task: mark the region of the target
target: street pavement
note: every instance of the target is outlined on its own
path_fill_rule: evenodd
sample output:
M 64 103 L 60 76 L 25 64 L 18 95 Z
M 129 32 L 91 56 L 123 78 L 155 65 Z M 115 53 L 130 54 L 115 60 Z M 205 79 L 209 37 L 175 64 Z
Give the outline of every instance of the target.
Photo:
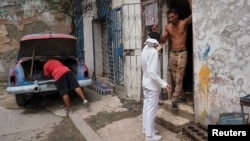
M 106 95 L 96 94 L 89 97 L 90 101 L 90 107 L 88 108 L 83 108 L 82 105 L 78 105 L 78 107 L 74 107 L 74 109 L 73 114 L 69 115 L 72 121 L 87 141 L 144 141 L 145 137 L 142 133 L 142 115 L 132 118 L 126 118 L 109 124 L 102 128 L 95 131 L 83 120 L 93 115 L 97 115 L 98 112 L 113 112 L 126 111 L 127 109 L 122 107 L 122 104 L 117 96 L 111 95 Z M 180 135 L 169 130 L 158 124 L 156 124 L 156 129 L 159 130 L 160 134 L 162 137 L 162 141 L 179 141 L 181 140 Z M 94 100 L 94 99 L 98 99 L 99 100 Z
M 72 101 L 72 105 L 73 113 L 69 116 L 75 126 L 80 132 L 87 141 L 144 141 L 145 137 L 142 133 L 142 115 L 132 118 L 125 118 L 121 120 L 115 121 L 95 131 L 91 128 L 85 120 L 86 119 L 101 112 L 117 112 L 128 111 L 124 107 L 117 95 L 103 95 L 96 92 L 90 89 L 85 89 L 86 96 L 90 102 L 90 108 L 84 108 L 82 104 L 78 102 L 79 98 Z M 53 129 L 54 125 L 59 124 L 65 115 L 64 108 L 60 106 L 56 105 L 56 107 L 50 106 L 46 109 L 54 113 L 55 114 L 51 114 L 47 112 L 40 112 L 32 116 L 23 115 L 24 109 L 16 109 L 15 115 L 1 106 L 0 109 L 1 114 L 0 116 L 1 122 L 0 120 L 1 129 L 0 127 L 1 140 L 29 140 L 31 139 L 38 140 L 32 137 L 39 137 L 40 140 L 45 140 L 47 134 L 49 134 Z M 160 134 L 163 138 L 162 141 L 180 141 L 180 135 L 169 130 L 158 124 L 156 124 L 156 129 L 159 130 Z M 12 100 L 6 100 L 6 102 L 12 102 L 15 100 L 11 99 Z M 4 103 L 7 105 L 13 105 L 13 103 Z M 18 122 L 13 122 L 13 120 L 18 120 Z M 13 135 L 10 133 L 19 133 Z M 31 121 L 34 119 L 39 119 L 37 120 Z M 47 123 L 45 124 L 38 124 L 40 123 Z M 24 136 L 22 135 L 27 134 Z
M 15 111 L 6 109 L 4 107 L 0 106 L 0 126 L 1 124 L 0 133 L 0 141 L 23 141 L 34 140 L 39 141 L 46 140 L 49 133 L 53 131 L 53 127 L 61 122 L 63 118 L 52 114 L 47 111 L 40 111 L 34 114 L 35 113 L 29 114 L 24 114 L 25 109 L 16 109 Z

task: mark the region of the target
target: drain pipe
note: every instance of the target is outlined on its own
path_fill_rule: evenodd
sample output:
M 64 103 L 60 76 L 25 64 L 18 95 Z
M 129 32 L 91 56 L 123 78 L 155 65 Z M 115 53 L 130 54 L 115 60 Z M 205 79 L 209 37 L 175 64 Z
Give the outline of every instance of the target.
M 95 51 L 95 47 L 94 34 L 95 33 L 94 30 L 94 18 L 93 16 L 92 23 L 92 36 L 93 50 L 93 57 L 94 65 L 94 69 L 92 77 L 92 81 L 93 79 L 95 82 L 96 78 L 96 60 Z

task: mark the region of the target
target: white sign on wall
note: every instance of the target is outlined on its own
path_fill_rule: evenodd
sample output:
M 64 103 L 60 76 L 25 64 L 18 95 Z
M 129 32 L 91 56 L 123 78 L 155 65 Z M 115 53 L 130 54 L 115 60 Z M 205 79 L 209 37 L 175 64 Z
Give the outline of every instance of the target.
M 155 3 L 145 6 L 145 18 L 146 26 L 149 26 L 154 24 L 158 24 L 158 7 L 157 3 Z

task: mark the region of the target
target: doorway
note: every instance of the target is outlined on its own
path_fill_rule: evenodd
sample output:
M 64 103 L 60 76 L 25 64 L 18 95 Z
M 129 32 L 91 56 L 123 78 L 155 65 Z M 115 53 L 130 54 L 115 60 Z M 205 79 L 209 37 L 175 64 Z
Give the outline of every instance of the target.
M 187 99 L 188 100 L 192 100 L 193 102 L 193 94 L 194 90 L 193 77 L 194 79 L 193 70 L 193 36 L 192 29 L 192 25 L 191 23 L 188 27 L 187 32 L 187 39 L 186 46 L 188 54 L 187 61 L 186 70 L 185 68 L 185 73 L 183 81 L 183 90 Z M 167 0 L 167 2 L 168 8 L 172 8 L 176 9 L 179 15 L 179 19 L 182 20 L 188 17 L 191 13 L 190 5 L 189 4 L 188 0 Z

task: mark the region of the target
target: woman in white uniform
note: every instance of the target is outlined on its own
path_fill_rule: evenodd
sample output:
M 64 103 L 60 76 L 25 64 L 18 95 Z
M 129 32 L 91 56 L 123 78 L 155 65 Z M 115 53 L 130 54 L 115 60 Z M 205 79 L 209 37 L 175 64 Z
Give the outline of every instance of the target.
M 171 86 L 167 84 L 167 82 L 163 80 L 160 76 L 160 68 L 159 51 L 160 51 L 162 47 L 161 46 L 157 40 L 152 38 L 148 38 L 145 43 L 141 56 L 141 66 L 143 71 L 143 75 L 142 84 L 144 97 L 143 110 L 143 132 L 145 133 L 146 137 L 146 141 L 156 141 L 161 140 L 161 136 L 160 135 L 156 135 L 156 131 L 154 127 L 155 121 L 156 113 L 158 109 L 159 100 L 159 96 L 162 88 L 165 88 L 167 92 L 171 92 Z

